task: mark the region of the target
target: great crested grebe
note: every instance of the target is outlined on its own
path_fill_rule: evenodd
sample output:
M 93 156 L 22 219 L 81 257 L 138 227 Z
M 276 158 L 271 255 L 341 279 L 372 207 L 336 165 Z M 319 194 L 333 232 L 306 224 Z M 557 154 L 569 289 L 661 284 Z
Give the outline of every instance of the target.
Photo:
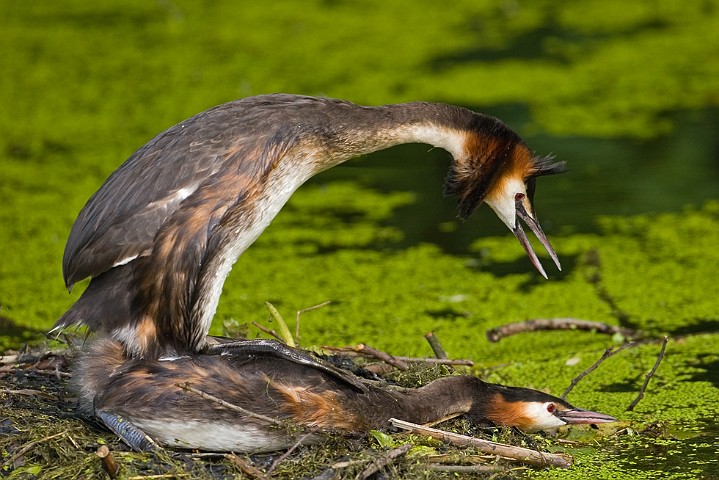
M 453 157 L 444 192 L 459 197 L 459 217 L 466 218 L 485 201 L 516 236 L 537 269 L 547 277 L 520 224 L 520 218 L 533 231 L 559 268 L 556 254 L 537 221 L 532 204 L 536 177 L 561 172 L 564 164 L 533 155 L 521 138 L 498 119 L 451 105 L 418 102 L 374 107 L 357 106 L 346 101 L 282 94 L 251 97 L 217 106 L 194 116 L 161 133 L 136 152 L 111 175 L 85 205 L 74 224 L 64 253 L 63 272 L 67 288 L 89 276 L 91 283 L 72 307 L 57 321 L 54 330 L 80 323 L 120 341 L 131 357 L 151 358 L 178 353 L 202 351 L 224 282 L 238 256 L 254 242 L 298 187 L 315 174 L 358 156 L 404 143 L 425 143 L 447 150 Z
M 157 444 L 174 447 L 215 451 L 260 452 L 279 450 L 291 446 L 307 433 L 306 443 L 316 442 L 324 431 L 349 435 L 365 434 L 371 429 L 387 428 L 390 417 L 421 424 L 440 420 L 462 413 L 474 422 L 516 427 L 526 431 L 537 431 L 572 424 L 594 424 L 617 421 L 608 415 L 576 408 L 559 398 L 535 390 L 491 384 L 470 376 L 451 376 L 438 379 L 418 389 L 381 387 L 361 381 L 351 373 L 337 370 L 305 352 L 280 345 L 262 352 L 261 344 L 254 354 L 235 354 L 232 349 L 220 349 L 224 354 L 198 354 L 158 360 L 129 358 L 117 341 L 105 338 L 98 341 L 87 351 L 74 380 L 79 382 L 81 403 L 137 451 L 151 449 Z M 274 355 L 277 350 L 286 352 L 282 355 Z M 249 350 L 259 346 L 250 343 Z

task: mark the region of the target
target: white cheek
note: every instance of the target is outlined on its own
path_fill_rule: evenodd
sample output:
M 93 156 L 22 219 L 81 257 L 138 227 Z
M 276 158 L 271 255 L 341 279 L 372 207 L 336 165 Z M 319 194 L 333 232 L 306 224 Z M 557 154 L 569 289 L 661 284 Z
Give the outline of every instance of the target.
M 507 179 L 497 186 L 490 196 L 484 200 L 495 212 L 500 219 L 512 230 L 516 227 L 516 217 L 515 196 L 519 193 L 526 195 L 526 188 L 524 183 L 518 179 Z
M 537 431 L 551 429 L 565 425 L 566 423 L 547 410 L 548 403 L 541 404 L 531 404 L 526 407 L 527 417 L 534 419 L 534 424 L 531 431 Z

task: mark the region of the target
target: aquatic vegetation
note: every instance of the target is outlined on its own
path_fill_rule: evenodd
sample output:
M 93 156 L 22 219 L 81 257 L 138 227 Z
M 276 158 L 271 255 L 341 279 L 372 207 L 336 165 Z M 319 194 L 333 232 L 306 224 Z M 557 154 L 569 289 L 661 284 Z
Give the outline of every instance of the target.
M 716 463 L 708 435 L 716 434 L 719 334 L 716 276 L 719 252 L 719 191 L 716 186 L 714 110 L 705 121 L 692 110 L 716 108 L 719 95 L 719 5 L 716 0 L 690 3 L 674 0 L 628 2 L 592 0 L 562 3 L 539 0 L 515 2 L 455 1 L 452 8 L 428 0 L 408 5 L 391 2 L 274 2 L 270 5 L 231 2 L 141 1 L 94 4 L 70 1 L 1 2 L 0 151 L 0 326 L 4 348 L 39 339 L 85 287 L 79 283 L 69 297 L 63 290 L 60 267 L 64 243 L 77 212 L 110 172 L 158 131 L 214 104 L 253 94 L 283 91 L 341 97 L 372 104 L 419 99 L 453 102 L 501 115 L 546 153 L 562 147 L 576 171 L 539 187 L 539 213 L 559 211 L 548 229 L 565 268 L 545 281 L 538 276 L 504 227 L 486 221 L 478 238 L 452 218 L 451 201 L 439 199 L 445 167 L 440 153 L 421 146 L 386 152 L 327 173 L 300 190 L 257 243 L 239 260 L 225 287 L 212 332 L 219 333 L 231 318 L 252 336 L 260 334 L 251 321 L 270 325 L 264 302 L 271 301 L 291 324 L 296 311 L 330 299 L 330 304 L 301 316 L 301 341 L 304 346 L 367 343 L 396 355 L 431 356 L 422 334 L 435 331 L 451 356 L 473 358 L 476 372 L 491 381 L 530 386 L 556 394 L 618 340 L 585 331 L 537 332 L 489 343 L 483 333 L 490 327 L 531 318 L 576 317 L 641 329 L 651 337 L 671 336 L 666 357 L 635 412 L 624 413 L 657 355 L 658 344 L 642 344 L 611 358 L 575 388 L 568 399 L 626 420 L 626 434 L 602 433 L 597 448 L 567 447 L 577 459 L 574 470 L 521 473 L 545 478 L 634 477 L 638 478 L 699 477 Z M 589 225 L 599 211 L 640 211 L 634 205 L 651 205 L 653 214 L 597 218 L 597 227 L 566 225 L 561 216 L 583 195 L 598 200 L 581 212 Z M 65 436 L 56 451 L 44 452 L 16 475 L 36 473 L 52 477 L 54 467 L 74 445 Z M 438 164 L 425 177 L 409 178 L 419 157 Z M 315 449 L 303 457 L 319 464 L 335 457 Z M 673 181 L 689 168 L 703 173 L 690 182 Z M 365 161 L 385 169 L 375 176 L 356 166 Z M 679 197 L 690 190 L 694 207 L 681 208 Z M 407 156 L 395 170 L 379 162 Z M 76 471 L 95 468 L 88 454 Z M 56 433 L 43 422 L 39 437 Z M 167 460 L 177 472 L 188 462 Z M 355 455 L 362 448 L 337 441 Z M 441 241 L 450 237 L 463 239 L 450 247 Z M 651 450 L 646 463 L 632 458 Z M 72 433 L 76 425 L 56 424 Z M 682 137 L 666 134 L 684 128 Z M 655 436 L 645 433 L 659 423 Z

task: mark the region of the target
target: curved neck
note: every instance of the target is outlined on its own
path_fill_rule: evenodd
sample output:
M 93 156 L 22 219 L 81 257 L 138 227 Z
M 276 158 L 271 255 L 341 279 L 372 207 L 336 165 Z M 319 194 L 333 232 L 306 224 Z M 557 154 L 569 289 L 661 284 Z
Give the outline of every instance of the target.
M 456 106 L 419 102 L 372 107 L 365 107 L 331 99 L 310 99 L 309 103 L 286 108 L 278 122 L 267 126 L 268 131 L 256 139 L 256 150 L 269 152 L 264 168 L 250 169 L 253 173 L 241 182 L 231 181 L 218 183 L 223 189 L 217 204 L 209 203 L 205 207 L 215 213 L 224 212 L 215 224 L 224 226 L 224 232 L 215 236 L 194 258 L 202 259 L 200 272 L 191 278 L 197 278 L 191 300 L 164 300 L 165 304 L 192 305 L 185 323 L 191 351 L 201 348 L 215 313 L 224 281 L 238 257 L 249 247 L 279 212 L 295 190 L 315 174 L 358 156 L 406 143 L 426 143 L 446 150 L 453 155 L 452 170 L 463 170 L 463 165 L 478 145 L 477 139 L 500 137 L 510 130 L 496 119 Z M 243 200 L 229 206 L 225 202 L 227 197 Z M 197 262 L 183 267 L 184 271 L 198 266 Z M 175 328 L 172 320 L 159 322 Z M 181 253 L 179 249 L 166 249 L 170 252 Z M 170 332 L 167 337 L 179 336 Z
M 499 120 L 451 105 L 421 102 L 412 102 L 374 107 L 366 107 L 349 104 L 341 104 L 333 114 L 333 122 L 324 126 L 324 144 L 326 154 L 321 162 L 325 169 L 355 157 L 367 154 L 397 145 L 411 143 L 423 143 L 446 150 L 457 160 L 467 156 L 468 138 L 474 133 L 478 133 L 483 130 L 490 134 Z M 483 123 L 486 127 L 478 129 Z

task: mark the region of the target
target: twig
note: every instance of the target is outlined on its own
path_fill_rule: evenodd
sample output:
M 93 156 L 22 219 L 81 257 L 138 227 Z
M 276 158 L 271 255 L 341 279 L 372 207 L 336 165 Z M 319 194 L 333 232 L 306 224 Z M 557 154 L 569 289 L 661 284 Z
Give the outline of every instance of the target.
M 224 458 L 228 460 L 238 467 L 242 473 L 256 480 L 263 480 L 267 478 L 267 477 L 261 470 L 250 464 L 247 461 L 233 453 L 224 455 Z
M 42 375 L 60 377 L 71 378 L 73 375 L 69 372 L 65 372 L 57 370 L 41 370 L 35 369 L 34 372 L 35 373 Z
M 345 460 L 336 462 L 331 465 L 327 468 L 321 473 L 313 478 L 312 480 L 332 480 L 339 477 L 337 475 L 337 470 L 360 464 L 365 464 L 368 462 L 363 459 L 357 459 L 353 460 Z
M 36 396 L 51 400 L 56 400 L 59 398 L 56 396 L 39 390 L 29 389 L 22 389 L 16 390 L 4 389 L 0 391 L 0 393 L 7 393 L 11 395 L 15 395 Z
M 300 340 L 300 316 L 304 313 L 321 308 L 330 304 L 332 300 L 328 300 L 323 302 L 304 309 L 298 310 L 296 314 L 295 335 L 296 342 L 299 344 Z
M 284 343 L 284 339 L 275 331 L 264 326 L 253 320 L 252 324 L 263 332 L 274 337 L 276 339 Z
M 107 445 L 101 445 L 96 452 L 96 456 L 101 459 L 103 469 L 108 475 L 113 480 L 117 478 L 119 470 L 119 466 L 116 462 L 114 458 Z
M 373 460 L 356 478 L 359 480 L 364 480 L 383 469 L 390 464 L 393 463 L 396 459 L 405 455 L 410 451 L 413 446 L 410 442 L 401 446 L 388 451 L 378 458 Z
M 602 356 L 592 365 L 585 370 L 576 377 L 571 380 L 570 384 L 560 397 L 562 399 L 566 399 L 566 397 L 577 384 L 581 380 L 587 375 L 593 371 L 605 360 L 626 348 L 634 345 L 634 342 L 628 342 L 616 348 L 613 345 L 606 349 Z
M 436 455 L 429 455 L 424 457 L 424 461 L 431 464 L 456 464 L 460 463 L 469 464 L 486 464 L 490 461 L 496 460 L 496 455 L 475 455 L 453 454 L 438 454 Z
M 0 364 L 9 364 L 18 363 L 18 359 L 19 355 L 15 354 L 11 354 L 13 355 L 0 356 Z
M 421 435 L 426 435 L 452 445 L 463 447 L 470 446 L 476 448 L 481 452 L 500 456 L 535 466 L 553 466 L 563 468 L 571 467 L 573 461 L 572 457 L 564 454 L 543 453 L 535 450 L 503 444 L 444 431 L 415 424 L 393 418 L 389 420 L 392 425 Z
M 447 359 L 447 354 L 440 343 L 438 339 L 433 332 L 428 332 L 424 336 L 430 345 L 437 359 Z
M 217 403 L 229 409 L 260 420 L 276 425 L 285 426 L 286 424 L 282 421 L 277 419 L 253 412 L 237 405 L 228 402 L 196 388 L 192 387 L 188 382 L 176 384 L 179 388 L 196 394 L 204 398 Z
M 62 356 L 68 354 L 67 349 L 62 349 L 60 350 L 50 350 L 40 353 L 27 352 L 23 351 L 22 353 L 0 356 L 0 364 L 29 364 L 36 363 L 40 360 L 52 356 Z
M 73 436 L 68 433 L 67 438 L 73 445 L 75 448 L 79 450 L 81 448 L 77 442 L 73 437 Z
M 293 451 L 297 449 L 307 438 L 314 434 L 314 432 L 309 432 L 301 436 L 299 440 L 273 462 L 266 472 L 266 476 L 269 477 L 277 466 L 283 461 L 291 455 Z
M 145 480 L 166 479 L 174 479 L 180 477 L 185 477 L 189 475 L 185 473 L 168 473 L 166 474 L 141 475 L 129 477 L 127 477 L 127 480 Z
M 461 474 L 486 473 L 495 473 L 505 471 L 506 469 L 499 465 L 445 465 L 434 464 L 426 466 L 428 470 Z
M 365 344 L 360 344 L 353 348 L 355 351 L 362 352 L 370 356 L 374 357 L 383 361 L 386 363 L 391 365 L 400 370 L 405 371 L 409 369 L 408 365 L 404 362 L 396 358 L 385 352 L 380 351 L 369 346 Z
M 649 372 L 645 375 L 645 380 L 642 386 L 636 399 L 630 403 L 626 410 L 631 412 L 635 407 L 643 398 L 647 387 L 651 378 L 652 378 L 659 366 L 659 365 L 664 357 L 666 346 L 668 342 L 668 336 L 665 336 L 662 342 L 661 348 L 655 363 Z
M 52 435 L 44 437 L 36 441 L 31 442 L 25 445 L 19 450 L 16 452 L 9 458 L 2 463 L 2 465 L 11 465 L 19 458 L 38 445 L 58 437 L 64 436 L 66 433 L 65 431 Z
M 506 337 L 520 333 L 542 330 L 578 330 L 595 331 L 602 334 L 613 335 L 618 333 L 628 338 L 637 338 L 641 336 L 641 332 L 627 328 L 593 321 L 571 318 L 554 318 L 550 319 L 533 319 L 522 322 L 510 323 L 487 331 L 486 335 L 489 341 L 493 342 L 497 342 Z
M 454 359 L 424 358 L 400 356 L 391 356 L 396 360 L 409 363 L 424 363 L 446 365 L 452 365 L 473 366 L 474 362 L 472 360 L 464 359 Z M 322 349 L 346 356 L 351 357 L 363 356 L 365 357 L 370 356 L 374 357 L 374 355 L 370 355 L 366 352 L 357 349 L 357 347 L 336 347 L 324 345 L 323 344 Z

